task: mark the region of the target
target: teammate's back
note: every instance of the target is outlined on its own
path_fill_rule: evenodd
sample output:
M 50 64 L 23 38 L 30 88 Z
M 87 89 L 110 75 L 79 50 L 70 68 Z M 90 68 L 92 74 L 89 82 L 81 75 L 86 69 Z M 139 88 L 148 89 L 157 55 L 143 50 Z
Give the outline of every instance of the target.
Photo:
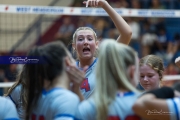
M 132 107 L 134 103 L 138 96 L 139 95 L 132 92 L 128 92 L 126 93 L 118 93 L 116 96 L 114 101 L 109 105 L 108 110 L 108 119 L 111 120 L 131 120 L 131 119 L 135 120 L 139 120 L 141 119 L 137 116 L 135 114 L 132 109 Z M 77 115 L 79 119 L 86 120 L 95 120 L 97 115 L 96 107 L 93 99 L 92 98 L 88 100 L 81 103 L 79 106 Z
M 2 97 L 0 97 L 0 120 L 19 120 L 17 112 L 15 106 L 9 99 Z
M 75 117 L 75 112 L 77 109 L 79 103 L 79 99 L 77 95 L 76 95 L 70 91 L 62 88 L 54 88 L 48 91 L 43 90 L 42 95 L 39 99 L 37 103 L 37 106 L 33 109 L 32 114 L 31 116 L 32 120 L 39 120 L 39 118 L 46 120 L 50 120 L 63 118 L 64 120 L 68 119 L 69 120 L 73 120 Z
M 30 51 L 28 55 L 31 56 L 38 56 L 38 58 L 40 58 L 41 63 L 31 64 L 25 64 L 25 71 L 24 75 L 26 76 L 26 80 L 27 84 L 26 88 L 28 92 L 27 93 L 27 104 L 25 113 L 26 117 L 25 116 L 26 119 L 39 120 L 52 120 L 54 119 L 73 120 L 75 116 L 75 112 L 79 103 L 79 99 L 75 94 L 70 91 L 70 87 L 75 88 L 74 86 L 76 82 L 77 79 L 84 79 L 84 75 L 82 71 L 77 68 L 73 59 L 71 55 L 66 48 L 61 42 L 58 41 L 54 42 L 48 43 L 42 46 L 37 47 L 31 50 Z M 74 79 L 75 83 L 70 86 Z

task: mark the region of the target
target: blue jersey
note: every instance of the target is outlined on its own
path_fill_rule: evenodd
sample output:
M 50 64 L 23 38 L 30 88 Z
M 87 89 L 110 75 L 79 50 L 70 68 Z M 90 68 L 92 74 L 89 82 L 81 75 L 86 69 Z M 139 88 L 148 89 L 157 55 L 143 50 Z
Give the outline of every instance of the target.
M 81 88 L 81 92 L 85 99 L 88 99 L 92 94 L 94 90 L 95 86 L 95 79 L 96 81 L 95 72 L 95 67 L 97 63 L 97 59 L 94 60 L 94 61 L 89 67 L 86 72 L 85 77 L 86 77 L 84 81 L 83 79 L 83 81 L 80 88 Z M 77 62 L 77 66 L 79 66 L 79 62 Z
M 133 112 L 132 107 L 134 103 L 139 95 L 137 94 L 131 93 L 133 92 L 127 92 L 129 93 L 121 94 L 117 94 L 114 101 L 110 104 L 108 111 L 108 120 L 140 120 L 140 118 L 139 117 L 135 115 L 134 110 Z M 95 120 L 97 115 L 96 110 L 95 102 L 94 102 L 93 98 L 91 98 L 81 103 L 79 106 L 77 115 L 79 119 L 84 120 Z
M 170 119 L 173 120 L 180 120 L 180 98 L 174 98 L 166 100 L 168 105 L 169 111 L 168 115 L 169 113 L 170 115 Z
M 53 88 L 52 90 L 48 91 L 46 91 L 44 90 L 41 97 L 39 99 L 37 105 L 33 110 L 31 115 L 31 119 L 34 120 L 74 120 L 75 117 L 75 113 L 77 110 L 79 102 L 80 102 L 78 96 L 71 92 L 71 91 L 61 88 Z
M 15 107 L 16 106 L 12 103 L 13 102 L 8 99 L 1 97 L 0 98 L 0 120 L 19 120 L 19 118 Z
M 20 98 L 22 86 L 20 85 L 19 85 L 14 88 L 14 89 L 7 98 L 10 98 L 13 102 L 15 105 L 20 119 L 23 120 L 25 118 L 24 113 L 25 113 L 23 107 L 21 98 Z

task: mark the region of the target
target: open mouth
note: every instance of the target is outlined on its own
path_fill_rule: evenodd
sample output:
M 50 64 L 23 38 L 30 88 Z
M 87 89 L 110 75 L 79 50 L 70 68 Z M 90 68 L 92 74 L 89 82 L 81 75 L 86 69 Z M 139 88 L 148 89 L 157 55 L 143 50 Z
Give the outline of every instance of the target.
M 90 51 L 90 49 L 88 48 L 84 48 L 83 51 L 83 53 L 89 53 Z

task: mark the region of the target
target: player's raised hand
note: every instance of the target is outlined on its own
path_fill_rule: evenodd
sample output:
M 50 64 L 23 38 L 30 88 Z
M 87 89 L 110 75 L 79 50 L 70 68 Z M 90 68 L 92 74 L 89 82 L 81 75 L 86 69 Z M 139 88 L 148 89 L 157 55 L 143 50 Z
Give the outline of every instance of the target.
M 180 69 L 180 57 L 178 57 L 175 59 L 175 63 Z
M 106 5 L 107 1 L 105 0 L 86 0 L 88 1 L 84 1 L 83 4 L 86 4 L 86 7 L 90 6 L 93 7 L 103 7 L 105 3 Z
M 69 79 L 70 77 L 71 83 L 72 81 L 74 85 L 75 84 L 78 86 L 80 86 L 82 82 L 85 78 L 85 69 L 87 69 L 85 66 L 84 70 L 81 70 L 76 67 L 77 66 L 71 65 L 69 67 L 68 66 L 66 70 L 68 74 Z

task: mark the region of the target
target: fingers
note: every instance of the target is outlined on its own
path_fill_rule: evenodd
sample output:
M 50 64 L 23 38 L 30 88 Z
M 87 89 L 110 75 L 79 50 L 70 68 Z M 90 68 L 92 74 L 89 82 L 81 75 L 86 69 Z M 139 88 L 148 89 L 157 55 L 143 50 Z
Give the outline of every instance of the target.
M 95 3 L 96 8 L 97 7 L 99 2 L 99 0 L 97 0 Z
M 84 71 L 79 70 L 76 66 L 71 66 L 69 67 L 68 67 L 66 71 L 67 71 L 69 78 L 71 81 L 77 83 L 75 84 L 80 84 L 83 80 L 85 78 L 85 74 Z
M 90 6 L 95 7 L 99 6 L 99 4 L 100 0 L 86 0 L 88 1 L 84 1 L 83 4 L 86 4 L 86 7 Z M 102 1 L 103 0 L 101 0 L 101 1 Z
M 86 7 L 88 7 L 89 1 L 89 0 L 86 2 Z

